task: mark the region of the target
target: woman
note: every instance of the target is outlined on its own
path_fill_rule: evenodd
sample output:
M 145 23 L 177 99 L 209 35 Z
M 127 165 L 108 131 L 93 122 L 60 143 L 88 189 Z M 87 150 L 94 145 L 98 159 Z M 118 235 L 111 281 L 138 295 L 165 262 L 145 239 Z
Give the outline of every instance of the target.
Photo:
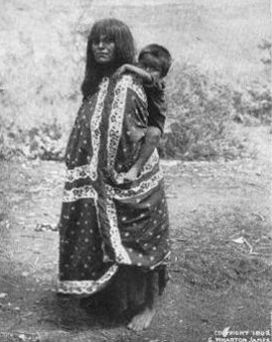
M 66 294 L 92 295 L 100 291 L 118 313 L 129 311 L 134 314 L 128 327 L 138 331 L 145 328 L 150 324 L 155 312 L 154 306 L 158 295 L 162 293 L 167 279 L 165 261 L 169 254 L 168 241 L 168 216 L 162 179 L 157 151 L 152 148 L 144 148 L 144 139 L 148 123 L 147 101 L 145 93 L 140 83 L 130 75 L 115 77 L 114 73 L 122 64 L 133 62 L 135 52 L 133 38 L 128 27 L 123 23 L 115 19 L 105 19 L 95 23 L 88 38 L 86 73 L 82 88 L 84 100 L 78 114 L 67 146 L 66 157 L 67 170 L 62 211 L 60 222 L 60 251 L 58 292 Z M 142 171 L 135 181 L 123 182 L 123 176 L 140 157 L 146 161 Z

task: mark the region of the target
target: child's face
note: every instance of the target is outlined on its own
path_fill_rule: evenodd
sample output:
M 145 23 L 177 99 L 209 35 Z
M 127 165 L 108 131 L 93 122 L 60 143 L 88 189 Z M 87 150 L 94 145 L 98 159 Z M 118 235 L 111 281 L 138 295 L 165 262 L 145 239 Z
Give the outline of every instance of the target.
M 147 65 L 144 63 L 140 61 L 139 62 L 141 68 L 142 68 L 146 71 L 150 73 L 154 74 L 158 77 L 160 78 L 161 76 L 161 71 L 156 68 L 151 66 L 152 65 Z

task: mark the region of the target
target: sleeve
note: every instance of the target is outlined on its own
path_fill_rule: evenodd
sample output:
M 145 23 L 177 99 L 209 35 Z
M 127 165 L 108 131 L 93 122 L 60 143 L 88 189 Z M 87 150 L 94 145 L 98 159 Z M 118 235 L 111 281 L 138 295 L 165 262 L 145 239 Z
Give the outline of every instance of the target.
M 151 86 L 145 87 L 147 98 L 149 116 L 148 117 L 148 126 L 154 126 L 159 128 L 163 134 L 166 117 L 166 108 L 167 110 L 166 104 L 164 88 L 164 84 L 161 82 L 157 82 Z

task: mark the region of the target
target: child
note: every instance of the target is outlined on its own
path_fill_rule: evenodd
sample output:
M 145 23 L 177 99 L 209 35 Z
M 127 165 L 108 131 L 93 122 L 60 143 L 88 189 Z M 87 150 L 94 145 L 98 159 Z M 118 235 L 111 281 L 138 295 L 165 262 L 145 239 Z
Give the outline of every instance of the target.
M 162 46 L 155 44 L 150 44 L 141 50 L 138 59 L 138 65 L 125 64 L 119 68 L 118 73 L 119 75 L 126 72 L 131 72 L 137 75 L 142 81 L 147 95 L 149 116 L 148 121 L 148 127 L 141 153 L 137 161 L 128 172 L 124 174 L 124 181 L 133 181 L 138 177 L 142 168 L 154 150 L 158 145 L 164 128 L 166 107 L 164 90 L 165 88 L 165 84 L 163 79 L 167 74 L 170 68 L 172 60 L 169 51 Z

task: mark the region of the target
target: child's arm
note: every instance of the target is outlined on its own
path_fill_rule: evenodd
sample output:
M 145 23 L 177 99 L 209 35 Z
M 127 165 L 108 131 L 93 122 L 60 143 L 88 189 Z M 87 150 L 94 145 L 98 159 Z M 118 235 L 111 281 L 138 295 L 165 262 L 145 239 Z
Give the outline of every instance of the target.
M 121 66 L 116 72 L 117 75 L 120 75 L 128 71 L 133 73 L 137 75 L 142 79 L 144 83 L 151 84 L 153 81 L 153 76 L 148 72 L 136 66 L 129 64 L 125 64 Z
M 140 172 L 147 161 L 154 151 L 156 147 L 158 147 L 160 141 L 161 135 L 161 130 L 158 128 L 154 126 L 149 126 L 147 130 L 143 144 L 140 151 L 140 155 L 138 159 L 134 165 L 132 167 L 124 176 L 124 180 L 129 181 L 133 181 L 139 176 Z

